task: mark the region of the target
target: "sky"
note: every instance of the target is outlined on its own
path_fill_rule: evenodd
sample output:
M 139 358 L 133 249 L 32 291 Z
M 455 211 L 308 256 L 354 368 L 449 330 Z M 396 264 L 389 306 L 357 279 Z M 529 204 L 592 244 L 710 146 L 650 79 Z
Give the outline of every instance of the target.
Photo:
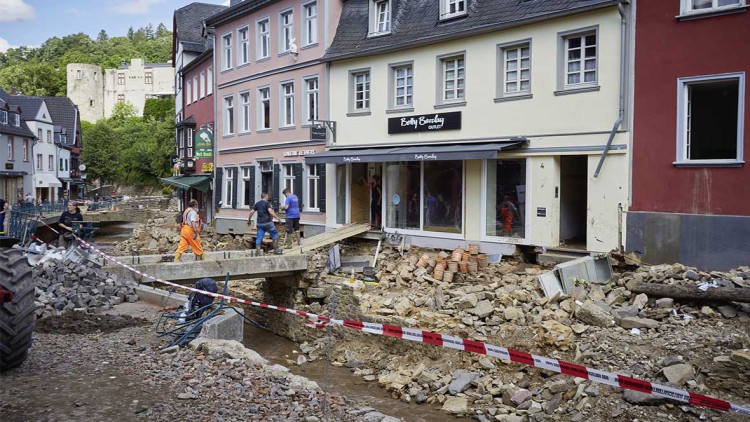
M 0 52 L 4 52 L 9 48 L 24 46 L 38 47 L 48 39 L 55 36 L 62 37 L 69 34 L 83 32 L 94 38 L 102 28 L 111 36 L 125 36 L 129 27 L 138 28 L 152 23 L 155 29 L 159 23 L 164 23 L 171 31 L 174 10 L 191 3 L 193 0 L 0 0 Z M 205 3 L 228 4 L 228 0 L 199 0 Z

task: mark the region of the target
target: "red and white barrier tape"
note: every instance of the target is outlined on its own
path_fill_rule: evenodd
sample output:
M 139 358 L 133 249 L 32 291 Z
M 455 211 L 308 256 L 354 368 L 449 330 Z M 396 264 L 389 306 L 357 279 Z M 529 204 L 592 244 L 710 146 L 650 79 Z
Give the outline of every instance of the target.
M 719 399 L 610 372 L 598 370 L 552 358 L 545 357 L 486 343 L 441 334 L 433 332 L 385 324 L 334 319 L 324 316 L 287 308 L 205 291 L 167 281 L 144 273 L 108 255 L 81 239 L 76 238 L 87 248 L 109 260 L 145 278 L 175 287 L 234 302 L 288 313 L 305 317 L 311 321 L 306 324 L 315 328 L 321 328 L 328 325 L 337 325 L 373 334 L 397 338 L 495 357 L 599 383 L 631 390 L 683 403 L 746 416 L 750 416 L 750 408 Z

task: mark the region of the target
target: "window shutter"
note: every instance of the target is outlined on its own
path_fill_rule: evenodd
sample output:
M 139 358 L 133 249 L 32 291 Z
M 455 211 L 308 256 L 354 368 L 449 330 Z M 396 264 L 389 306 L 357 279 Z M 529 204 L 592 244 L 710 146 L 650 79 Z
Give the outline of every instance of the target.
M 249 193 L 248 191 L 249 198 L 248 202 L 250 207 L 252 208 L 255 202 L 255 196 L 256 198 L 255 189 L 255 181 L 256 179 L 255 166 L 250 166 L 249 169 L 250 172 L 248 181 L 249 185 Z
M 215 170 L 214 187 L 215 197 L 214 195 L 215 203 L 215 208 L 220 208 L 220 202 L 222 201 L 223 189 L 223 168 L 217 167 Z
M 279 198 L 280 196 L 280 178 L 281 166 L 275 163 L 273 171 L 273 188 L 270 196 L 272 208 L 278 211 L 280 204 Z
M 303 172 L 304 164 L 294 164 L 293 167 L 294 182 L 293 183 L 293 192 L 298 198 L 300 211 L 304 209 L 303 198 Z
M 317 164 L 318 168 L 319 181 L 318 182 L 318 190 L 317 195 L 318 205 L 320 212 L 326 212 L 326 200 L 325 202 L 326 194 L 326 164 Z
M 239 172 L 240 168 L 236 168 L 234 171 L 233 183 L 232 190 L 233 190 L 232 195 L 232 205 L 231 203 L 232 208 L 236 209 L 238 205 L 238 196 Z

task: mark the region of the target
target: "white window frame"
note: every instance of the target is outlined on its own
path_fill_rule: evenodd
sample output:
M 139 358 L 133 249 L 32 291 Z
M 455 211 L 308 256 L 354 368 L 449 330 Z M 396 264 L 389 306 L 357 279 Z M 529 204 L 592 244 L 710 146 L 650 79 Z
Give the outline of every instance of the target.
M 232 32 L 223 35 L 221 39 L 223 56 L 222 59 L 222 71 L 224 71 L 232 69 L 232 52 L 233 48 L 232 43 Z
M 185 151 L 186 157 L 190 158 L 194 158 L 194 137 L 195 133 L 193 128 L 188 127 L 185 131 L 186 143 L 186 147 Z
M 729 73 L 678 78 L 677 83 L 677 147 L 677 156 L 674 165 L 707 167 L 714 166 L 735 166 L 744 164 L 743 157 L 744 134 L 745 72 Z M 737 155 L 735 159 L 711 159 L 707 160 L 689 159 L 688 132 L 687 124 L 688 108 L 688 87 L 691 85 L 710 82 L 719 82 L 729 80 L 738 80 L 738 108 L 737 131 Z
M 271 130 L 271 115 L 270 117 L 271 109 L 271 91 L 270 86 L 258 87 L 258 131 L 264 131 Z M 269 124 L 267 128 L 265 124 L 266 117 L 266 113 L 269 113 L 268 120 Z M 268 106 L 267 110 L 263 103 L 267 102 Z
M 600 39 L 601 41 L 599 26 L 593 26 L 569 31 L 562 32 L 558 34 L 559 43 L 558 64 L 558 88 L 557 95 L 566 93 L 595 90 L 599 90 Z M 569 60 L 570 39 L 581 38 L 581 45 L 575 49 L 580 49 L 581 53 L 579 59 Z M 579 83 L 568 83 L 568 75 L 574 73 L 580 75 Z M 593 45 L 586 44 L 586 36 L 594 35 L 597 43 Z M 579 70 L 572 72 L 568 71 L 570 63 L 579 62 Z M 586 48 L 595 47 L 595 56 L 586 58 Z M 594 60 L 595 64 L 594 69 L 585 69 L 587 60 Z M 585 81 L 585 74 L 592 71 L 594 74 L 594 81 Z
M 83 79 L 83 71 L 79 69 L 79 70 L 76 71 L 76 79 L 80 80 Z
M 392 33 L 391 32 L 392 26 L 392 5 L 391 0 L 370 0 L 369 5 L 370 20 L 368 36 L 378 36 Z
M 145 72 L 144 80 L 145 84 L 153 84 L 153 72 L 151 71 L 147 71 L 149 72 Z
M 290 193 L 294 193 L 294 183 L 295 179 L 294 170 L 294 164 L 282 164 L 280 185 L 279 198 L 283 198 L 283 190 L 288 188 Z
M 201 99 L 205 98 L 206 94 L 206 78 L 205 71 L 201 71 L 200 74 L 199 79 L 200 83 L 200 87 L 199 91 Z
M 192 91 L 192 82 L 193 81 L 190 80 L 186 81 L 185 98 L 185 104 L 188 105 L 192 103 L 192 97 L 191 99 Z
M 0 123 L 4 124 L 8 124 L 8 112 L 3 110 L 3 111 L 0 112 Z
M 43 171 L 43 154 L 36 154 L 37 156 L 36 170 Z M 13 145 L 11 144 L 10 144 L 11 146 Z
M 237 30 L 237 35 L 238 43 L 239 47 L 237 51 L 237 63 L 238 67 L 250 63 L 249 40 L 250 34 L 249 30 L 249 26 L 245 25 L 247 26 L 242 27 Z M 244 39 L 243 36 L 243 32 L 244 34 Z
M 125 74 L 122 72 L 118 72 L 117 75 L 117 84 L 120 85 L 125 85 Z
M 516 42 L 498 45 L 497 92 L 497 98 L 505 98 L 526 97 L 531 95 L 532 81 L 532 52 L 530 39 Z M 513 84 L 517 90 L 509 91 L 508 84 Z M 522 75 L 524 71 L 528 71 L 528 77 L 524 79 Z M 515 73 L 515 80 L 510 80 L 509 74 Z M 523 82 L 528 82 L 528 87 L 523 90 Z M 516 65 L 513 70 L 509 70 L 512 62 Z M 510 58 L 510 53 L 515 53 L 515 58 Z M 525 59 L 528 62 L 526 66 L 523 65 Z M 522 55 L 526 49 L 526 56 Z
M 306 176 L 304 191 L 304 198 L 306 198 L 304 206 L 305 211 L 312 212 L 320 212 L 318 201 L 318 193 L 321 188 L 320 183 L 320 176 L 318 172 L 318 168 L 316 164 L 305 164 L 306 170 L 305 174 Z M 314 186 L 312 190 L 310 188 L 310 181 L 314 181 Z
M 48 130 L 47 129 L 46 134 L 47 143 L 53 143 L 52 130 Z
M 213 91 L 213 68 L 214 67 L 210 66 L 207 68 L 206 85 L 206 96 L 211 95 Z
M 54 171 L 54 156 L 52 155 L 48 155 L 48 171 Z
M 7 140 L 7 161 L 15 161 L 14 146 L 14 137 L 9 136 Z
M 413 62 L 406 63 L 394 64 L 389 66 L 390 68 L 390 101 L 391 109 L 413 109 L 414 97 L 414 69 Z M 405 102 L 402 105 L 397 103 L 402 96 Z M 399 81 L 403 79 L 404 81 L 403 87 L 399 87 Z M 403 95 L 399 95 L 399 88 L 403 88 Z M 400 72 L 405 71 L 407 72 L 401 77 Z M 411 92 L 409 92 L 409 88 L 411 88 Z
M 246 209 L 250 209 L 254 204 L 254 198 L 245 198 L 245 189 L 246 185 L 250 183 L 251 176 L 251 172 L 254 172 L 254 168 L 249 166 L 240 167 L 240 171 L 241 171 L 239 180 L 241 184 L 238 188 L 238 208 Z M 249 205 L 245 205 L 245 200 L 249 199 L 248 204 Z
M 271 54 L 270 45 L 271 47 L 270 38 L 270 17 L 264 17 L 266 18 L 260 19 L 256 22 L 256 60 L 260 60 L 269 58 Z
M 704 8 L 694 8 L 694 0 L 681 0 L 681 12 L 684 14 L 698 14 L 716 12 L 738 8 L 746 7 L 746 0 L 737 0 L 737 3 L 723 6 L 719 6 L 719 0 L 705 0 L 711 2 L 711 6 Z
M 295 127 L 295 85 L 294 81 L 284 81 L 279 84 L 280 106 L 280 116 L 279 127 Z
M 304 24 L 304 28 L 303 45 L 306 46 L 317 44 L 318 40 L 318 14 L 317 1 L 312 1 L 302 5 Z
M 14 113 L 13 115 L 12 113 L 13 119 L 13 125 L 17 127 L 20 127 L 20 114 Z
M 528 217 L 532 211 L 531 207 L 532 203 L 529 199 L 529 195 L 531 184 L 532 175 L 531 158 L 518 158 L 525 161 L 526 194 L 524 212 L 525 219 L 524 224 L 524 238 L 501 236 L 493 236 L 487 235 L 487 206 L 495 206 L 495 204 L 488 204 L 487 195 L 487 174 L 489 166 L 487 162 L 493 160 L 482 160 L 481 201 L 481 240 L 484 241 L 506 243 L 527 245 L 531 243 L 530 237 L 531 231 L 531 218 Z
M 454 18 L 467 15 L 468 0 L 440 0 L 440 18 L 441 20 Z
M 23 146 L 23 160 L 24 162 L 28 162 L 29 160 L 29 143 L 28 139 L 24 139 L 22 144 Z
M 319 120 L 320 106 L 320 88 L 319 77 L 315 75 L 303 79 L 304 85 L 304 102 L 303 106 L 305 119 L 302 123 L 304 125 L 311 125 L 313 120 Z M 313 103 L 314 111 L 310 107 L 311 102 Z M 312 89 L 310 84 L 314 82 L 314 86 Z
M 438 104 L 462 104 L 466 102 L 466 55 L 464 51 L 446 55 L 438 57 L 439 83 L 438 88 Z M 454 71 L 454 77 L 450 79 L 454 82 L 452 90 L 447 89 L 448 75 L 449 71 Z M 454 93 L 454 98 L 447 98 L 447 94 L 450 90 Z M 450 70 L 449 63 L 454 63 L 454 68 Z M 459 77 L 460 70 L 463 70 L 463 77 Z M 459 88 L 461 80 L 463 83 L 463 87 Z M 463 91 L 459 98 L 459 90 Z
M 370 111 L 371 103 L 371 74 L 370 69 L 361 69 L 359 70 L 350 71 L 350 110 L 355 113 L 368 112 Z M 362 99 L 358 99 L 358 93 L 362 92 Z M 361 89 L 358 88 L 359 85 L 363 85 Z
M 291 46 L 294 38 L 294 14 L 293 9 L 287 9 L 279 12 L 279 55 L 291 51 Z
M 234 135 L 234 125 L 235 121 L 234 116 L 234 95 L 228 95 L 223 97 L 223 103 L 222 101 L 223 109 L 223 136 L 230 136 Z
M 193 88 L 192 95 L 193 103 L 195 103 L 199 100 L 198 93 L 198 79 L 197 75 L 193 77 Z
M 240 103 L 240 122 L 239 133 L 251 133 L 251 112 L 250 91 L 244 91 L 239 93 Z
M 232 199 L 234 179 L 234 172 L 238 171 L 237 167 L 229 167 L 224 169 L 224 186 L 222 208 L 232 208 Z

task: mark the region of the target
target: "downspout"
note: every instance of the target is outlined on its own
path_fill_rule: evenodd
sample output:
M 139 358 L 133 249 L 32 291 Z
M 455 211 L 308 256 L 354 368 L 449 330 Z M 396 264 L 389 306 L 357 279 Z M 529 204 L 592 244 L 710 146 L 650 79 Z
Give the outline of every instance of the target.
M 214 214 L 216 209 L 216 205 L 220 199 L 216 197 L 217 190 L 216 181 L 218 154 L 218 140 L 219 138 L 217 128 L 218 96 L 218 84 L 213 82 L 217 80 L 220 71 L 217 65 L 217 61 L 215 29 L 206 27 L 207 35 L 213 34 L 212 41 L 212 81 L 213 111 L 212 115 L 213 121 L 213 127 L 212 129 L 213 143 L 212 147 L 213 151 L 212 163 L 213 161 L 213 171 L 211 189 L 212 187 L 212 200 L 209 208 L 207 211 L 207 219 L 210 221 L 217 217 Z
M 624 118 L 625 83 L 627 60 L 626 48 L 627 20 L 623 3 L 626 0 L 622 0 L 618 5 L 618 12 L 621 18 L 620 57 L 620 73 L 619 82 L 620 84 L 618 116 L 610 133 L 609 137 L 594 174 L 594 178 L 598 178 L 600 171 L 607 156 L 617 131 L 622 123 Z

